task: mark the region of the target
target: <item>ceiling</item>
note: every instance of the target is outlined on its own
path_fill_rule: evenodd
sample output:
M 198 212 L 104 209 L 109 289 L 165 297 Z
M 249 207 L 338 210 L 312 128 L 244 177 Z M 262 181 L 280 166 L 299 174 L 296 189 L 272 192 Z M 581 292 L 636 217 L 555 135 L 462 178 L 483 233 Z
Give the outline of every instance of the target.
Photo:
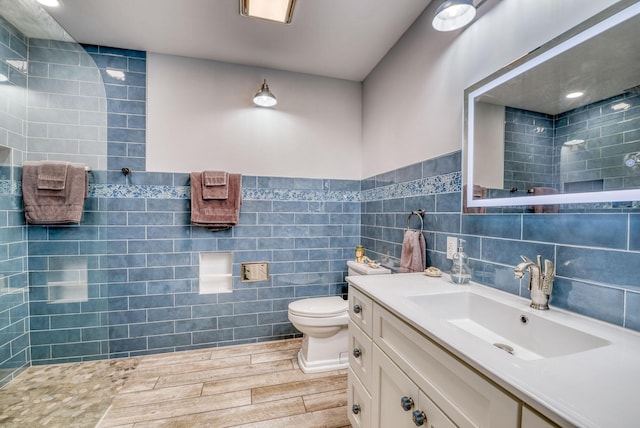
M 61 8 L 46 8 L 77 42 L 82 43 L 139 50 L 298 72 L 356 81 L 362 81 L 423 11 L 432 0 L 297 0 L 291 24 L 287 25 L 243 17 L 239 13 L 239 0 L 64 0 Z
M 479 100 L 490 104 L 505 105 L 531 111 L 555 115 L 586 105 L 628 92 L 640 93 L 640 15 L 629 19 L 604 32 L 586 40 L 576 46 L 553 57 L 532 69 L 514 77 L 481 95 Z M 576 91 L 585 92 L 583 97 L 571 99 L 566 98 L 567 93 Z M 542 51 L 558 44 L 554 40 Z

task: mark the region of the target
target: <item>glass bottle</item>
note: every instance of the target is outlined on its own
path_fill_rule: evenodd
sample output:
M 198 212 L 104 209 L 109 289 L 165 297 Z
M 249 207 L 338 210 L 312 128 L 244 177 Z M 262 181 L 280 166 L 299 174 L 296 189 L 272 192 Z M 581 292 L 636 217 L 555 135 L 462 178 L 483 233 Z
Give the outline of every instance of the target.
M 458 243 L 458 250 L 453 256 L 451 271 L 450 273 L 451 281 L 456 284 L 466 284 L 470 281 L 472 276 L 471 271 L 468 265 L 468 257 L 464 251 L 463 246 L 465 240 L 459 238 Z

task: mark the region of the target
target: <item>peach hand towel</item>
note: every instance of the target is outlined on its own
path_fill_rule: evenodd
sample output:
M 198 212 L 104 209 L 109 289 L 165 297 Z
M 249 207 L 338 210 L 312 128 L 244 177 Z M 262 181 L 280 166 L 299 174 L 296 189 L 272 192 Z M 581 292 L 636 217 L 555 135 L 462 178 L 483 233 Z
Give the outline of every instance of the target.
M 559 209 L 558 205 L 534 205 L 529 207 L 530 212 L 539 213 L 558 213 Z M 541 195 L 545 195 L 556 194 L 558 193 L 557 189 L 549 187 L 534 187 L 528 192 L 534 196 Z
M 409 229 L 405 231 L 402 248 L 400 263 L 400 272 L 420 272 L 424 271 L 426 263 L 426 242 L 423 234 L 421 231 Z
M 202 193 L 203 199 L 227 199 L 229 194 L 228 177 L 228 173 L 224 171 L 204 171 L 202 174 Z
M 79 223 L 82 217 L 84 202 L 87 193 L 88 181 L 85 166 L 81 164 L 67 164 L 64 188 L 60 190 L 44 189 L 38 189 L 38 174 L 40 167 L 47 162 L 32 162 L 28 161 L 23 163 L 22 188 L 25 220 L 29 224 L 49 225 Z
M 208 227 L 212 230 L 225 230 L 237 224 L 239 220 L 239 216 L 240 206 L 242 202 L 241 183 L 242 179 L 240 174 L 229 174 L 228 179 L 229 197 L 226 199 L 204 199 L 202 192 L 202 173 L 193 171 L 190 175 L 191 183 L 191 223 L 198 226 Z
M 38 164 L 37 169 L 37 188 L 43 190 L 64 190 L 67 176 L 67 172 L 69 164 L 68 162 L 52 161 L 48 161 Z

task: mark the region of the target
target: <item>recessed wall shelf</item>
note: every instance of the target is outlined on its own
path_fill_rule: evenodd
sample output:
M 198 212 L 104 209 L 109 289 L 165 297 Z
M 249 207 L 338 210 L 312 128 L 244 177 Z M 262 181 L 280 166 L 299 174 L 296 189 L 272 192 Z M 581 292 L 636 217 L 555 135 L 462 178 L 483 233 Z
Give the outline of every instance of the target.
M 232 253 L 200 253 L 199 262 L 199 294 L 206 294 L 227 293 L 232 292 L 233 287 L 232 268 Z

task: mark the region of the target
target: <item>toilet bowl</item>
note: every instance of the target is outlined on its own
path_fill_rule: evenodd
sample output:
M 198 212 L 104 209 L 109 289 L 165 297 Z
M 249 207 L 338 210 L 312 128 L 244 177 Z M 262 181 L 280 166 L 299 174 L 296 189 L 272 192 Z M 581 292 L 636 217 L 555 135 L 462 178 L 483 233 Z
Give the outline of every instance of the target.
M 288 318 L 295 328 L 303 333 L 303 340 L 302 347 L 298 354 L 298 363 L 301 370 L 306 373 L 311 373 L 348 368 L 348 302 L 337 296 L 304 299 L 292 302 L 288 306 Z M 372 269 L 364 265 L 348 261 L 348 271 L 350 276 L 373 274 L 390 274 L 390 270 L 383 268 Z
M 348 312 L 348 302 L 337 296 L 304 299 L 292 302 L 288 305 L 288 318 L 295 328 L 303 333 L 303 340 L 302 347 L 298 354 L 298 364 L 303 372 L 310 373 L 347 368 L 348 364 L 347 344 L 348 346 L 347 326 L 349 317 Z

